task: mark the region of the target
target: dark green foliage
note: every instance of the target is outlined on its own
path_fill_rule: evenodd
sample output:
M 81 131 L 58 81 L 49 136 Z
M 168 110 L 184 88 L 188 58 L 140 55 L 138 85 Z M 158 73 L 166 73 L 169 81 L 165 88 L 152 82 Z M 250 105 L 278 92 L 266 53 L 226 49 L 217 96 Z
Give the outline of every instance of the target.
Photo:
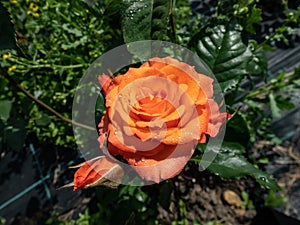
M 241 27 L 237 24 L 229 24 L 225 25 L 221 24 L 210 28 L 206 28 L 205 32 L 202 31 L 198 36 L 196 36 L 197 41 L 196 50 L 197 54 L 205 61 L 212 70 L 220 85 L 223 91 L 225 91 L 232 88 L 232 84 L 236 84 L 240 80 L 248 73 L 247 68 L 247 64 L 250 59 L 251 53 L 242 39 L 241 34 Z
M 219 149 L 211 147 L 209 150 L 217 154 L 215 159 L 209 164 L 208 170 L 222 177 L 227 178 L 233 178 L 242 177 L 246 175 L 250 175 L 254 177 L 259 184 L 263 187 L 271 189 L 275 191 L 281 190 L 278 185 L 272 176 L 260 170 L 250 163 L 247 160 L 243 155 L 245 153 L 245 149 L 242 145 L 235 143 L 228 142 L 224 142 L 221 148 Z M 198 145 L 198 149 L 203 152 L 205 149 L 205 145 Z M 200 162 L 201 158 L 193 157 L 192 161 Z
M 14 51 L 4 52 L 0 65 L 29 92 L 67 118 L 71 118 L 72 106 L 74 93 L 80 79 L 85 73 L 90 63 L 109 49 L 122 43 L 122 36 L 119 28 L 110 29 L 120 11 L 120 2 L 116 1 L 94 1 L 90 5 L 82 1 L 60 1 L 50 0 L 46 3 L 38 2 L 29 2 L 22 0 L 15 4 L 8 1 L 3 3 L 9 10 L 19 36 L 18 42 L 25 55 L 17 55 Z M 33 133 L 42 141 L 55 143 L 57 145 L 75 148 L 72 125 L 62 121 L 52 114 L 30 100 L 14 88 L 1 77 L 0 98 L 13 102 L 11 113 L 23 112 L 18 115 L 18 120 L 22 120 L 28 132 Z M 15 116 L 11 114 L 9 120 L 15 120 Z M 7 32 L 7 38 L 11 38 L 11 34 Z M 3 146 L 7 146 L 4 138 Z
M 212 70 L 220 85 L 221 89 L 225 92 L 235 87 L 239 82 L 242 79 L 246 76 L 256 75 L 263 76 L 266 74 L 267 66 L 266 58 L 261 48 L 257 46 L 256 42 L 253 40 L 250 42 L 242 38 L 242 28 L 239 24 L 233 23 L 227 23 L 223 24 L 220 24 L 216 26 L 207 27 L 204 32 L 202 31 L 195 35 L 194 39 L 191 44 L 196 46 L 195 50 L 199 56 L 203 59 Z
M 261 9 L 256 6 L 259 1 L 257 0 L 225 0 L 223 1 L 219 1 L 218 4 L 218 17 L 221 19 L 225 20 L 229 20 L 233 18 L 240 24 L 242 25 L 243 29 L 247 32 L 251 33 L 255 33 L 255 31 L 253 25 L 261 21 L 262 20 L 261 13 Z
M 157 39 L 163 39 L 167 33 L 167 31 L 169 20 L 169 16 L 171 4 L 171 1 L 167 0 L 123 0 L 121 14 L 122 12 L 122 19 L 121 21 L 124 40 L 127 43 L 135 41 Z

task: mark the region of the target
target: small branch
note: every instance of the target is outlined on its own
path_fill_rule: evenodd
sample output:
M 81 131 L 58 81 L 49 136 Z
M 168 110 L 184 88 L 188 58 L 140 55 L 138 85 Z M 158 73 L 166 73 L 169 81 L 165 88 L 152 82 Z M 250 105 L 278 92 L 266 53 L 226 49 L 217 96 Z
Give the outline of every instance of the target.
M 173 0 L 170 0 L 170 9 L 169 16 L 171 28 L 173 36 L 175 42 L 178 43 L 177 39 L 176 30 L 174 18 L 173 11 Z
M 1 68 L 0 69 L 0 75 L 1 73 L 4 77 L 6 79 L 13 85 L 19 89 L 22 92 L 29 98 L 35 102 L 49 111 L 63 121 L 76 125 L 89 130 L 95 130 L 95 128 L 89 126 L 75 121 L 65 117 L 55 110 L 40 100 L 36 98 L 19 84 L 17 81 L 10 76 L 9 75 L 6 71 Z
M 256 86 L 255 85 L 255 89 L 259 89 L 255 91 L 254 90 L 244 94 L 241 98 L 237 99 L 236 102 L 238 102 L 242 101 L 247 98 L 254 98 L 270 93 L 271 90 L 275 88 L 276 83 L 268 82 L 267 84 L 261 83 Z M 284 78 L 285 78 L 284 82 L 286 86 L 291 85 L 294 80 L 295 79 L 291 79 L 295 73 L 292 71 L 293 72 L 286 73 Z
M 33 63 L 28 60 L 24 59 L 24 58 L 20 60 L 18 58 L 12 57 L 8 59 L 10 60 L 10 61 L 33 69 L 38 68 L 56 68 L 69 69 L 78 68 L 86 66 L 87 65 L 81 64 L 69 65 L 65 65 L 47 64 L 38 64 L 38 61 Z

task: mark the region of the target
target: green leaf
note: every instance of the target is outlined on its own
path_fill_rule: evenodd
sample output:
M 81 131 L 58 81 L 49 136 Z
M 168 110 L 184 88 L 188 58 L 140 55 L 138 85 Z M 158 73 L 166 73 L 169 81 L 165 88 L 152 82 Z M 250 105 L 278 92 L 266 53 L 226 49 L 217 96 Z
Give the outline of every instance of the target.
M 184 201 L 181 199 L 180 198 L 178 204 L 177 208 L 178 207 L 181 220 L 180 222 L 178 221 L 180 223 L 176 223 L 174 224 L 178 224 L 187 225 L 188 224 L 187 215 L 186 205 Z
M 280 118 L 281 114 L 280 113 L 280 109 L 279 109 L 275 100 L 275 98 L 273 94 L 271 92 L 268 96 L 270 101 L 270 105 L 273 117 L 274 118 Z
M 251 127 L 249 127 L 246 120 L 242 114 L 240 113 L 236 113 L 228 122 L 226 126 L 226 130 L 225 139 L 227 141 L 240 143 L 241 145 L 246 146 L 248 145 L 249 141 L 250 140 L 255 138 L 253 133 L 251 129 Z
M 1 2 L 0 5 L 0 19 L 1 17 L 0 24 L 0 50 L 17 49 L 15 34 L 14 27 L 11 21 L 9 14 Z
M 126 43 L 143 40 L 148 40 L 161 38 L 163 34 L 166 34 L 167 27 L 171 1 L 161 0 L 123 0 L 121 10 L 122 15 L 121 20 L 123 35 L 124 39 Z
M 48 126 L 46 125 L 50 124 L 51 120 L 47 114 L 42 114 L 40 118 L 36 120 L 35 121 L 36 125 L 39 126 Z
M 170 181 L 166 181 L 161 185 L 159 191 L 160 189 L 159 197 L 158 199 L 160 204 L 165 210 L 169 211 L 170 206 L 171 202 L 171 197 L 173 186 L 172 182 Z
M 250 13 L 247 15 L 246 20 L 246 25 L 245 29 L 249 32 L 251 33 L 255 33 L 255 28 L 254 30 L 253 24 L 260 22 L 262 19 L 261 15 L 262 11 L 260 8 L 252 7 L 251 8 Z
M 285 202 L 286 204 L 287 199 L 285 197 L 278 194 L 271 190 L 270 191 L 268 195 L 265 199 L 264 205 L 270 207 L 277 207 L 282 206 Z
M 121 20 L 123 35 L 124 39 L 126 43 L 142 40 L 151 40 L 151 26 L 153 6 L 153 1 L 145 0 L 139 1 L 141 0 L 123 0 L 122 4 L 121 13 L 122 13 Z
M 154 39 L 163 39 L 164 35 L 166 35 L 167 31 L 167 27 L 169 20 L 170 7 L 171 7 L 172 0 L 155 0 L 153 4 L 152 22 L 151 31 L 151 38 Z
M 243 146 L 236 143 L 224 142 L 221 149 L 214 149 L 212 146 L 209 150 L 217 154 L 213 162 L 209 162 L 208 170 L 222 177 L 227 178 L 233 178 L 242 177 L 248 175 L 253 176 L 259 184 L 263 187 L 268 188 L 274 190 L 279 190 L 280 188 L 274 179 L 267 173 L 260 170 L 250 163 L 247 160 L 243 155 L 245 153 L 245 149 Z M 191 160 L 200 163 L 201 157 L 196 157 Z
M 231 24 L 225 25 L 221 24 L 211 28 L 207 28 L 206 31 L 199 33 L 196 37 L 196 51 L 200 58 L 204 60 L 212 70 L 222 89 L 223 90 L 228 90 L 237 84 L 238 81 L 244 76 L 248 74 L 247 68 L 247 64 L 251 57 L 251 52 L 245 43 L 244 45 L 241 35 L 241 27 L 237 24 Z M 195 42 L 195 37 L 192 41 Z
M 240 154 L 244 154 L 245 152 L 245 147 L 238 143 L 232 142 L 224 142 L 222 146 L 222 152 L 226 153 Z M 205 144 L 198 144 L 197 146 L 197 150 L 201 151 L 203 154 L 205 150 L 207 145 Z
M 258 0 L 221 0 L 223 1 L 218 1 L 218 18 L 222 19 L 233 20 L 237 20 L 239 24 L 241 24 L 246 31 L 250 33 L 255 33 L 255 30 L 253 26 L 256 23 L 260 22 L 262 19 L 261 14 L 262 10 L 261 9 L 256 7 Z
M 249 75 L 258 76 L 266 76 L 268 65 L 267 66 L 267 61 L 265 53 L 262 47 L 258 47 L 258 45 L 255 41 L 251 41 L 248 46 L 248 47 L 252 53 L 252 54 L 249 61 L 247 65 L 247 70 Z
M 4 122 L 6 122 L 10 115 L 10 113 L 12 106 L 12 101 L 8 100 L 1 100 L 0 103 L 0 119 Z
M 278 107 L 278 108 L 282 110 L 283 109 L 291 110 L 291 109 L 295 108 L 295 104 L 293 102 L 291 97 L 290 96 L 288 97 L 284 97 L 280 95 L 277 95 L 275 98 L 276 103 Z
M 220 87 L 222 91 L 222 92 L 226 93 L 225 92 L 229 91 L 234 88 L 239 84 L 239 80 L 235 79 L 233 79 L 219 83 Z

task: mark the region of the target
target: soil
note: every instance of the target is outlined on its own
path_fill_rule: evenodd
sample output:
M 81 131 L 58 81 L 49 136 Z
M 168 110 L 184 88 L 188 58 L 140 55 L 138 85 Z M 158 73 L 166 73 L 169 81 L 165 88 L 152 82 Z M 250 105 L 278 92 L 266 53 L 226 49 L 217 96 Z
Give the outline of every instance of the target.
M 208 222 L 211 221 L 218 221 L 224 224 L 250 224 L 256 214 L 256 210 L 246 207 L 245 209 L 239 204 L 242 202 L 241 193 L 243 190 L 251 195 L 258 194 L 256 193 L 251 193 L 255 190 L 260 190 L 255 181 L 249 177 L 241 179 L 223 179 L 206 171 L 202 172 L 199 172 L 197 166 L 193 166 L 190 170 L 182 173 L 175 181 L 175 187 L 172 196 L 173 205 L 177 205 L 180 200 L 185 203 L 186 211 L 186 215 L 190 224 L 196 221 Z M 182 218 L 179 209 L 172 208 L 171 213 L 159 206 L 159 214 L 158 219 L 161 224 L 171 224 L 171 222 Z M 224 194 L 229 191 L 234 193 L 238 200 L 233 201 L 229 201 L 224 198 Z

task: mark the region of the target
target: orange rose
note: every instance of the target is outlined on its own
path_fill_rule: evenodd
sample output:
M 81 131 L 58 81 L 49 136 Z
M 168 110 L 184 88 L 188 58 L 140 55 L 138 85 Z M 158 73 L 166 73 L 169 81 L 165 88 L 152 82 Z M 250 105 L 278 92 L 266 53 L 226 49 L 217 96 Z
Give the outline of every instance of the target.
M 218 104 L 213 99 L 213 79 L 195 71 L 194 67 L 169 57 L 164 58 L 153 58 L 138 68 L 130 68 L 125 74 L 112 78 L 104 74 L 100 75 L 98 79 L 103 88 L 105 96 L 107 109 L 99 125 L 99 140 L 101 149 L 106 139 L 108 153 L 114 156 L 122 156 L 137 172 L 143 179 L 156 182 L 173 177 L 181 171 L 193 153 L 196 144 L 206 142 L 206 135 L 213 137 L 217 135 L 222 124 L 227 117 L 227 113 L 220 113 Z

